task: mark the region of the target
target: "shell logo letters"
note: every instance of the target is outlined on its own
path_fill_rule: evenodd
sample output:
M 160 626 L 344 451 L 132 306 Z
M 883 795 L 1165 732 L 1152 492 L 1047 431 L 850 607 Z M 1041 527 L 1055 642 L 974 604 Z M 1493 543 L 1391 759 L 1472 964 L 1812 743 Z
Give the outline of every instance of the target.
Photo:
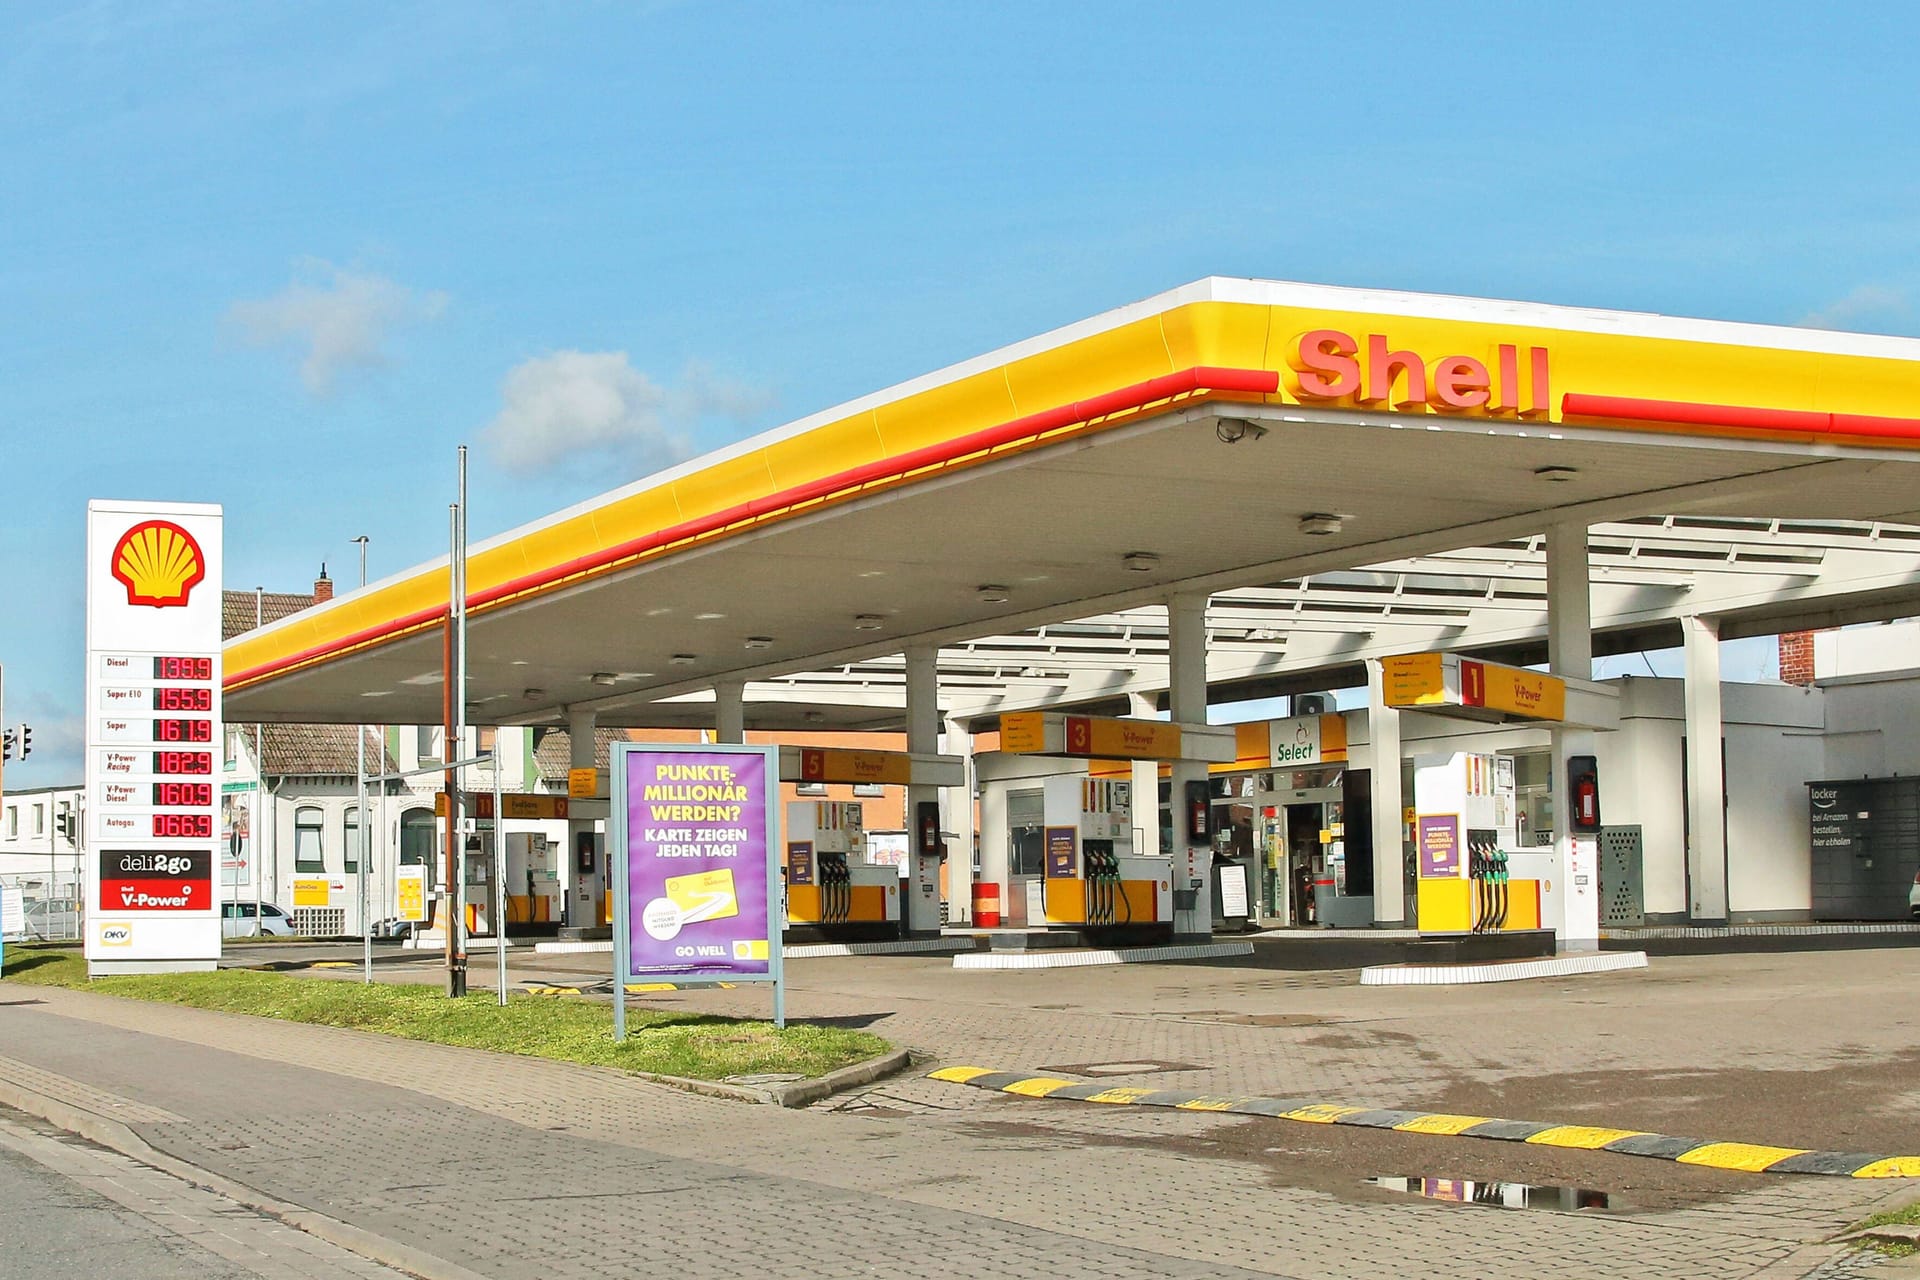
M 204 556 L 198 541 L 181 526 L 165 520 L 147 520 L 129 529 L 115 545 L 110 561 L 112 576 L 126 587 L 129 605 L 161 608 L 187 605 L 192 589 L 204 580 L 207 571 Z

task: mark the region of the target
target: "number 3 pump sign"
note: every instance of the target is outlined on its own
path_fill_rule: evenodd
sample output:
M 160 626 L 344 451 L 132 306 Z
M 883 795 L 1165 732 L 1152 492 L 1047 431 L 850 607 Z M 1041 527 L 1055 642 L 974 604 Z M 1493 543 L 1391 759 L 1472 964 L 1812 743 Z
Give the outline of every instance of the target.
M 613 844 L 617 894 L 616 947 L 620 980 L 779 981 L 782 914 L 776 849 L 777 749 L 771 747 L 616 744 L 613 765 Z

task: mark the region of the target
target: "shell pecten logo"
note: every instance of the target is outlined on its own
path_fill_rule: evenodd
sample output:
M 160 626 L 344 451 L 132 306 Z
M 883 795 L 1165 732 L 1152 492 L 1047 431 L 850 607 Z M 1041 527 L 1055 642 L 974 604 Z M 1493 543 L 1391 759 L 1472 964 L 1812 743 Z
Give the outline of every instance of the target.
M 129 605 L 161 608 L 187 605 L 192 589 L 206 578 L 205 557 L 197 540 L 181 526 L 165 520 L 148 520 L 131 527 L 116 543 L 110 559 L 112 576 L 126 587 Z

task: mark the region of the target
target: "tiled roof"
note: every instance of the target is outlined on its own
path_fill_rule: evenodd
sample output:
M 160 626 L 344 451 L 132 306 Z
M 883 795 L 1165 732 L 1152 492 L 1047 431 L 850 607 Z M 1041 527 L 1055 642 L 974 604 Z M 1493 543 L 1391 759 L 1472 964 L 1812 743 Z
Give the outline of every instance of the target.
M 353 777 L 356 768 L 354 726 L 325 724 L 268 724 L 261 726 L 265 776 L 271 778 L 295 775 Z M 369 774 L 398 772 L 398 767 L 390 755 L 385 754 L 379 732 L 369 729 L 366 741 L 366 763 Z M 253 741 L 253 726 L 236 726 L 250 752 Z
M 551 730 L 543 736 L 535 752 L 535 759 L 542 781 L 565 784 L 571 759 L 571 742 L 569 734 L 564 730 Z M 595 729 L 595 767 L 608 768 L 611 743 L 629 740 L 632 735 L 627 731 L 615 729 Z
M 294 775 L 354 777 L 356 764 L 354 726 L 327 724 L 269 724 L 260 726 L 264 776 L 271 778 Z M 254 628 L 257 611 L 262 623 L 270 623 L 314 604 L 311 594 L 268 592 L 230 591 L 223 592 L 223 640 L 229 640 Z M 398 766 L 386 751 L 378 731 L 367 732 L 366 759 L 369 772 L 398 772 Z M 253 750 L 256 725 L 238 724 L 229 726 L 240 734 L 249 753 Z
M 257 607 L 261 624 L 270 623 L 312 605 L 312 594 L 275 592 L 261 592 L 256 605 L 256 593 L 249 591 L 228 590 L 223 592 L 223 642 L 255 628 Z

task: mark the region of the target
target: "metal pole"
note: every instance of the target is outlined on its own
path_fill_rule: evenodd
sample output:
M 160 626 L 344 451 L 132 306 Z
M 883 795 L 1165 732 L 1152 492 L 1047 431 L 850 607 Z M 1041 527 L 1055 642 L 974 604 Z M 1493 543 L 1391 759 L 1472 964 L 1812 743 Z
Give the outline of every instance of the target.
M 363 935 L 363 981 L 370 984 L 373 980 L 373 964 L 368 887 L 370 849 L 368 839 L 365 745 L 366 725 L 358 725 L 356 729 L 356 819 L 359 916 Z M 366 587 L 366 560 L 368 537 L 361 535 L 352 540 L 359 545 L 360 567 L 360 589 Z
M 466 755 L 467 645 L 466 622 L 467 576 L 467 535 L 466 512 L 468 497 L 467 468 L 467 447 L 461 444 L 458 448 L 458 470 L 456 520 L 456 556 L 458 588 L 456 599 L 455 674 L 453 713 L 456 731 L 450 751 L 457 750 L 460 758 Z M 462 873 L 458 890 L 460 909 L 456 922 L 459 933 L 460 994 L 466 994 L 468 961 L 466 946 L 464 907 L 465 870 L 464 865 L 465 840 L 461 842 Z M 465 817 L 464 788 L 461 787 L 463 827 Z
M 501 771 L 500 728 L 496 725 L 491 767 L 493 775 L 493 874 L 495 886 L 494 929 L 497 952 L 497 980 L 500 1006 L 505 1006 L 508 1000 L 506 907 L 507 901 L 505 870 L 506 866 L 503 798 Z
M 465 995 L 465 972 L 458 944 L 459 912 L 458 874 L 460 861 L 460 799 L 458 771 L 451 763 L 461 755 L 458 719 L 455 714 L 457 678 L 456 672 L 457 620 L 461 591 L 459 579 L 459 510 L 457 502 L 449 508 L 450 529 L 449 608 L 443 640 L 443 704 L 445 741 L 442 753 L 447 762 L 443 777 L 443 788 L 447 797 L 443 888 L 445 960 L 448 996 Z
M 256 721 L 255 746 L 256 788 L 251 806 L 250 840 L 253 847 L 250 852 L 251 872 L 255 885 L 254 935 L 260 936 L 263 886 L 262 879 L 261 850 L 263 846 L 264 792 L 265 773 L 263 751 L 262 725 Z M 256 586 L 256 631 L 263 623 L 263 586 Z

